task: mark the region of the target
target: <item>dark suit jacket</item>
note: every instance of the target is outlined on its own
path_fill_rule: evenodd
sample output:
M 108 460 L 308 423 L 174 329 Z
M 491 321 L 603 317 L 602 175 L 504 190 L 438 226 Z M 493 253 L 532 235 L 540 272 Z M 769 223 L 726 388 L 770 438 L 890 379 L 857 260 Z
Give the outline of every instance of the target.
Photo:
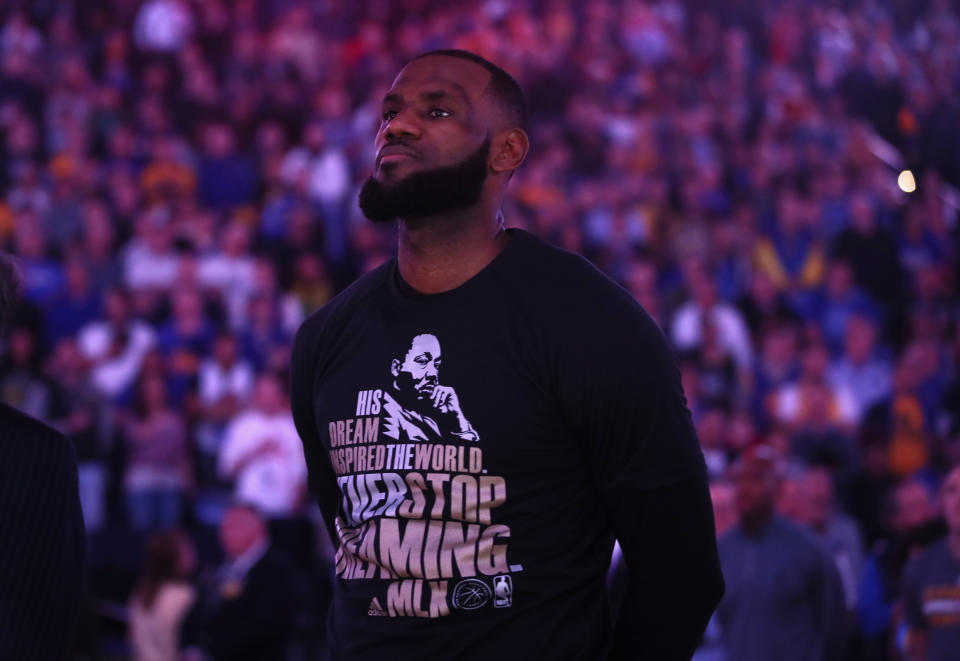
M 206 604 L 199 607 L 207 609 L 207 613 L 199 616 L 202 622 L 198 639 L 204 649 L 217 661 L 275 661 L 284 659 L 297 616 L 303 607 L 305 579 L 293 563 L 280 551 L 270 546 L 259 561 L 251 567 L 242 581 L 228 589 L 228 595 L 220 594 L 207 595 Z
M 72 444 L 63 434 L 5 404 L 0 404 L 0 659 L 61 661 L 67 659 L 82 593 L 85 537 L 78 493 L 76 458 Z

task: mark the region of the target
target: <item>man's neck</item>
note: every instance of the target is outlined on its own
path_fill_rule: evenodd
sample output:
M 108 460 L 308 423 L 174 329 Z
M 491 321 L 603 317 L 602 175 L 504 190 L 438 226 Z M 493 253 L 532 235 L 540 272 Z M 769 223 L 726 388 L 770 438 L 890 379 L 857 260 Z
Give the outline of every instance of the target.
M 457 213 L 457 217 L 436 217 L 400 222 L 399 231 L 398 262 L 401 278 L 416 291 L 426 294 L 434 294 L 452 290 L 465 283 L 486 267 L 505 247 L 509 240 L 508 235 L 502 231 L 495 210 L 481 207 Z

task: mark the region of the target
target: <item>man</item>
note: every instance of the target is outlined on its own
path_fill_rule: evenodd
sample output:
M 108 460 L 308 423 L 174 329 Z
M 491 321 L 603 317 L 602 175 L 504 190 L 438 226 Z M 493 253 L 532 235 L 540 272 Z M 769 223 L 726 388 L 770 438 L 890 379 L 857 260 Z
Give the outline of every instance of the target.
M 864 637 L 868 658 L 886 655 L 890 644 L 890 630 L 900 609 L 904 571 L 910 556 L 918 550 L 928 547 L 942 537 L 943 526 L 936 516 L 936 498 L 927 484 L 916 478 L 910 478 L 883 493 L 881 516 L 884 533 L 873 545 L 869 554 L 865 557 L 858 592 L 858 625 Z M 885 462 L 887 453 L 885 447 L 880 450 Z
M 943 514 L 948 530 L 947 536 L 913 558 L 908 565 L 904 577 L 904 612 L 908 628 L 907 651 L 910 660 L 943 661 L 955 659 L 960 648 L 960 466 L 954 466 L 941 487 L 941 499 Z
M 667 342 L 657 326 L 627 293 L 578 256 L 549 247 L 523 231 L 504 229 L 500 209 L 507 182 L 528 153 L 523 94 L 511 76 L 480 57 L 463 51 L 438 51 L 417 57 L 401 71 L 384 100 L 374 173 L 360 192 L 360 208 L 374 221 L 399 220 L 399 256 L 364 276 L 302 325 L 292 356 L 292 406 L 309 465 L 310 483 L 338 549 L 330 638 L 334 658 L 574 658 L 689 659 L 722 591 L 705 467 Z M 377 391 L 384 364 L 391 364 L 398 389 L 410 386 L 421 395 L 419 410 L 432 406 L 456 414 L 459 433 L 407 443 L 379 431 L 394 392 Z M 623 549 L 630 576 L 620 617 L 611 633 L 604 583 L 615 538 Z M 442 344 L 444 380 L 456 386 L 456 395 L 405 363 L 420 356 L 428 363 Z M 461 423 L 463 408 L 469 410 L 471 435 Z M 396 347 L 409 347 L 401 362 Z
M 843 586 L 847 609 L 852 612 L 857 606 L 857 584 L 860 578 L 863 560 L 863 550 L 861 536 L 858 526 L 852 518 L 836 507 L 834 494 L 833 477 L 828 468 L 816 466 L 805 469 L 798 481 L 798 487 L 800 506 L 800 521 L 808 526 L 815 537 L 819 539 L 827 553 L 834 559 Z
M 478 441 L 479 437 L 463 414 L 455 390 L 438 384 L 438 375 L 441 362 L 441 348 L 436 337 L 429 334 L 415 336 L 403 360 L 395 359 L 391 362 L 392 386 L 383 396 L 383 436 L 400 441 L 437 441 L 450 436 L 468 441 Z
M 235 336 L 228 332 L 221 332 L 214 341 L 213 355 L 202 362 L 198 372 L 197 390 L 199 409 L 196 430 L 196 439 L 199 452 L 199 472 L 201 484 L 205 487 L 216 484 L 216 471 L 217 455 L 222 444 L 228 424 L 249 401 L 254 384 L 254 371 L 250 363 L 239 356 L 239 344 Z
M 305 602 L 304 579 L 290 560 L 271 545 L 266 523 L 255 508 L 238 502 L 227 510 L 219 528 L 220 542 L 227 559 L 214 576 L 207 592 L 189 615 L 184 627 L 184 639 L 191 643 L 187 658 L 240 661 L 271 661 L 284 658 L 293 632 L 293 623 Z
M 77 467 L 72 443 L 59 432 L 5 404 L 0 404 L 0 659 L 68 659 L 81 596 L 85 541 L 83 522 L 78 493 Z M 0 330 L 9 317 L 18 296 L 19 276 L 10 258 L 0 252 Z
M 774 512 L 780 482 L 778 460 L 771 446 L 754 446 L 746 451 L 734 471 L 739 523 L 719 541 L 719 550 L 727 591 L 717 613 L 729 658 L 739 661 L 761 661 L 775 658 L 787 661 L 826 661 L 840 658 L 843 646 L 844 606 L 843 589 L 833 561 L 808 532 Z

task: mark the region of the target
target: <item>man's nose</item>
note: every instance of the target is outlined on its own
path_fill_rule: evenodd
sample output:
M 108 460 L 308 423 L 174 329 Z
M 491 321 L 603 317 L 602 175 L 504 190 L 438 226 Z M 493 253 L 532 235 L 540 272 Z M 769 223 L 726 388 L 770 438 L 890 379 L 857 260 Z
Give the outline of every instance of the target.
M 413 111 L 409 109 L 401 109 L 393 118 L 388 121 L 383 131 L 384 137 L 389 141 L 404 139 L 415 139 L 420 137 L 421 131 L 420 125 Z

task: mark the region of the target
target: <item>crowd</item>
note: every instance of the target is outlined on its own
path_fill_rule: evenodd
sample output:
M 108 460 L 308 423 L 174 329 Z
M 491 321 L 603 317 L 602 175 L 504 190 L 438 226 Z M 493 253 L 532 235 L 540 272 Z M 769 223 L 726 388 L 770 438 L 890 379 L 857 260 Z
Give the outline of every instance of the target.
M 0 399 L 64 430 L 76 444 L 84 515 L 92 547 L 94 620 L 109 620 L 103 602 L 126 603 L 132 584 L 106 585 L 133 556 L 123 538 L 178 526 L 188 531 L 206 564 L 221 558 L 215 535 L 228 502 L 241 500 L 269 519 L 272 536 L 322 588 L 326 563 L 324 534 L 307 496 L 305 468 L 285 393 L 291 339 L 300 322 L 357 277 L 392 256 L 393 229 L 366 222 L 357 210 L 356 193 L 370 171 L 381 98 L 396 71 L 412 56 L 433 48 L 460 47 L 485 55 L 515 75 L 528 94 L 532 148 L 503 210 L 507 222 L 584 255 L 629 290 L 661 326 L 675 347 L 686 393 L 713 482 L 719 532 L 737 525 L 733 477 L 745 451 L 761 444 L 776 454 L 776 511 L 812 533 L 835 562 L 847 623 L 843 658 L 902 659 L 907 645 L 901 587 L 908 558 L 943 533 L 937 490 L 960 456 L 960 307 L 957 295 L 960 193 L 960 6 L 948 0 L 652 0 L 400 1 L 272 0 L 55 0 L 5 4 L 0 11 L 0 245 L 18 257 L 26 297 L 0 354 Z M 703 654 L 727 653 L 722 621 L 713 623 Z

